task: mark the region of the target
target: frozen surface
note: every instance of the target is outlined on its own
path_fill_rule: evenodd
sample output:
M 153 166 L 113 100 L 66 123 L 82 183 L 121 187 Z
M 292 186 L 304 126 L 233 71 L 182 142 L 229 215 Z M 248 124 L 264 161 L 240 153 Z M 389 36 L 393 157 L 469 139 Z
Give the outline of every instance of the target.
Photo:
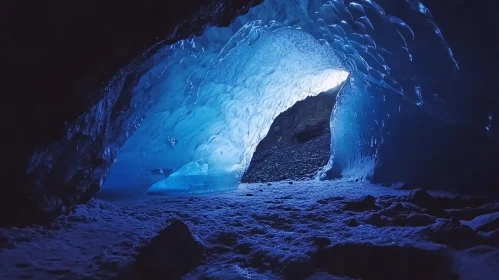
M 76 213 L 59 219 L 48 228 L 36 227 L 21 229 L 0 229 L 0 279 L 109 279 L 116 274 L 134 258 L 137 248 L 146 243 L 172 220 L 176 218 L 183 220 L 209 246 L 212 253 L 206 264 L 193 271 L 186 279 L 194 279 L 207 274 L 218 275 L 238 277 L 228 279 L 280 279 L 280 274 L 276 272 L 291 259 L 299 259 L 315 248 L 311 240 L 319 236 L 328 238 L 333 244 L 348 242 L 352 243 L 365 242 L 381 245 L 408 245 L 420 248 L 440 248 L 438 244 L 430 243 L 422 233 L 425 227 L 406 227 L 390 226 L 380 227 L 364 224 L 354 227 L 347 226 L 346 221 L 353 218 L 361 221 L 369 212 L 336 211 L 343 203 L 338 197 L 348 200 L 370 194 L 378 198 L 404 195 L 408 192 L 368 184 L 342 181 L 309 182 L 281 182 L 268 184 L 242 184 L 237 190 L 223 193 L 165 197 L 146 197 L 137 201 L 105 201 L 96 199 L 78 207 Z M 456 258 L 454 265 L 464 279 L 495 279 L 492 275 L 499 273 L 499 254 L 497 248 L 477 247 L 462 251 L 449 250 Z M 273 260 L 268 271 L 258 271 L 246 262 L 251 258 L 260 255 Z M 249 257 L 231 246 L 251 248 Z M 328 275 L 317 275 L 316 279 L 336 279 Z M 226 240 L 236 240 L 232 244 Z
M 337 163 L 343 170 L 343 175 L 363 179 L 371 176 L 377 163 L 379 147 L 392 132 L 387 127 L 397 127 L 400 116 L 420 107 L 435 114 L 442 114 L 438 97 L 431 89 L 431 84 L 439 80 L 442 74 L 454 71 L 457 67 L 451 52 L 427 9 L 419 1 L 343 1 L 305 0 L 293 1 L 267 0 L 238 18 L 229 27 L 211 27 L 202 35 L 160 48 L 140 69 L 143 73 L 133 91 L 132 106 L 138 108 L 138 115 L 147 115 L 142 123 L 138 122 L 132 129 L 137 129 L 121 149 L 117 160 L 106 181 L 104 189 L 108 191 L 126 191 L 131 188 L 150 188 L 151 192 L 179 191 L 204 192 L 234 188 L 249 164 L 255 147 L 266 134 L 274 118 L 300 100 L 338 86 L 349 77 L 347 83 L 342 89 L 331 120 L 332 136 L 330 166 Z M 169 170 L 165 176 L 152 175 L 154 170 Z M 402 15 L 389 15 L 385 9 L 399 11 Z M 413 29 L 399 16 L 415 25 Z

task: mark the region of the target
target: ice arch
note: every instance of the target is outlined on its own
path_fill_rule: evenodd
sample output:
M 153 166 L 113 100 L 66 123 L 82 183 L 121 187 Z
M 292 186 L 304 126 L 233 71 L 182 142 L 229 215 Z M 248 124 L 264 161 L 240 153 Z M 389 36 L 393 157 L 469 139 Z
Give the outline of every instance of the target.
M 259 141 L 266 135 L 275 117 L 298 101 L 337 87 L 347 78 L 348 74 L 341 66 L 332 49 L 321 44 L 310 35 L 301 31 L 287 28 L 273 31 L 262 29 L 250 30 L 248 36 L 259 36 L 255 38 L 247 37 L 246 42 L 240 42 L 223 56 L 217 56 L 215 61 L 208 55 L 197 61 L 197 57 L 186 57 L 177 64 L 167 66 L 160 64 L 150 71 L 164 71 L 163 81 L 158 88 L 162 92 L 141 126 L 124 146 L 107 183 L 109 187 L 144 184 L 139 181 L 155 168 L 174 171 L 169 177 L 156 183 L 150 189 L 151 193 L 166 190 L 188 190 L 192 192 L 229 189 L 237 184 L 248 165 Z M 148 82 L 145 77 L 142 82 L 147 86 Z M 189 48 L 195 49 L 193 41 Z
M 344 175 L 366 178 L 371 176 L 377 163 L 379 147 L 388 140 L 401 114 L 413 114 L 418 110 L 440 114 L 438 98 L 430 86 L 441 76 L 430 69 L 447 64 L 451 70 L 457 68 L 451 52 L 426 8 L 419 1 L 378 1 L 385 4 L 402 6 L 405 18 L 413 23 L 426 23 L 418 34 L 401 19 L 386 13 L 382 6 L 371 0 L 347 1 L 301 0 L 291 1 L 267 0 L 227 27 L 214 27 L 207 29 L 203 35 L 159 48 L 153 56 L 135 71 L 143 73 L 132 94 L 132 105 L 144 118 L 136 117 L 126 132 L 135 132 L 121 149 L 117 160 L 106 181 L 104 188 L 122 190 L 152 184 L 150 191 L 158 192 L 169 190 L 207 191 L 234 188 L 249 163 L 255 147 L 265 135 L 275 117 L 298 101 L 338 86 L 350 76 L 340 93 L 331 119 L 332 135 L 332 157 L 328 167 L 341 166 Z M 157 182 L 151 175 L 152 171 L 170 176 Z M 432 44 L 432 54 L 439 54 L 438 60 L 428 56 L 428 48 L 420 43 Z

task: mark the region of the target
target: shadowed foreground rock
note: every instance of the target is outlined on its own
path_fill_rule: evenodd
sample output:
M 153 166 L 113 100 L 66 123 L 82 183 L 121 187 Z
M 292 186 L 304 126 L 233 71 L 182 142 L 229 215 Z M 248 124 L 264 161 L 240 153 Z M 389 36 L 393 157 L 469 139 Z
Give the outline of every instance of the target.
M 319 268 L 337 276 L 342 276 L 365 279 L 427 279 L 457 279 L 457 276 L 453 274 L 450 265 L 450 260 L 446 253 L 443 249 L 429 248 L 419 248 L 407 246 L 383 246 L 371 244 L 353 243 L 346 243 L 344 244 L 338 244 L 319 250 L 316 257 L 316 263 Z
M 118 278 L 123 280 L 142 279 L 179 279 L 184 275 L 199 265 L 204 259 L 204 253 L 205 247 L 199 239 L 191 232 L 186 224 L 179 220 L 175 220 L 169 226 L 164 229 L 146 245 L 140 249 L 139 254 L 136 259 Z

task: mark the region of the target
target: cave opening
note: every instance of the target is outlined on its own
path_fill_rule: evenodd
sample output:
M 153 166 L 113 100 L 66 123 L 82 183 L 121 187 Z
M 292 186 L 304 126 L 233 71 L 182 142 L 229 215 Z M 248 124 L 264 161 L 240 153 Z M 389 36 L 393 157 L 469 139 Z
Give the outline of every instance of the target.
M 330 128 L 330 121 L 338 90 L 331 90 L 305 99 L 296 103 L 290 108 L 279 115 L 272 124 L 267 135 L 261 140 L 256 149 L 249 166 L 242 179 L 242 183 L 251 183 L 274 182 L 285 180 L 299 180 L 316 178 L 317 174 L 328 162 L 330 158 L 331 133 Z
M 287 176 L 276 177 L 274 171 L 266 170 L 273 176 L 262 179 L 276 181 L 287 179 L 310 179 L 328 162 L 330 146 L 330 120 L 336 97 L 348 75 L 345 71 L 327 70 L 318 79 L 307 78 L 308 89 L 313 88 L 319 89 L 314 92 L 306 90 L 297 94 L 296 88 L 280 87 L 270 90 L 273 98 L 262 98 L 252 103 L 246 103 L 244 107 L 228 108 L 240 117 L 242 111 L 260 111 L 258 115 L 247 115 L 245 121 L 237 123 L 247 127 L 243 134 L 237 126 L 227 126 L 225 134 L 221 132 L 220 121 L 215 121 L 205 114 L 198 116 L 195 109 L 189 112 L 180 119 L 173 121 L 178 125 L 185 121 L 184 129 L 195 130 L 207 125 L 216 130 L 215 135 L 221 135 L 232 140 L 241 137 L 247 137 L 238 146 L 226 141 L 214 141 L 213 135 L 205 135 L 206 139 L 199 139 L 198 134 L 192 134 L 196 139 L 177 138 L 168 133 L 162 146 L 152 148 L 146 144 L 156 140 L 156 136 L 150 136 L 150 126 L 157 131 L 162 129 L 155 120 L 143 120 L 147 129 L 139 130 L 128 140 L 134 146 L 125 143 L 122 156 L 118 156 L 115 166 L 111 169 L 108 178 L 97 197 L 110 199 L 119 198 L 134 198 L 147 194 L 171 194 L 202 193 L 235 189 L 242 182 L 256 181 L 252 177 L 255 172 L 253 166 L 261 169 L 257 163 L 262 155 L 275 148 L 293 149 L 294 159 L 281 159 L 282 168 L 299 161 L 300 156 L 309 160 L 301 166 L 294 167 L 301 169 L 298 173 L 287 168 Z M 204 157 L 200 159 L 193 156 L 179 159 L 176 155 L 190 152 L 189 147 L 180 145 L 182 141 L 196 142 L 196 148 L 203 145 L 205 149 L 217 150 L 217 155 L 208 163 Z M 153 161 L 143 153 L 138 156 L 130 152 L 129 148 L 160 152 L 166 157 L 173 157 L 173 160 Z M 223 169 L 211 166 L 225 163 L 235 155 L 239 156 L 235 159 L 238 169 L 229 174 Z M 227 114 L 220 105 L 212 105 L 212 109 L 220 110 L 217 115 Z M 312 149 L 317 157 L 309 154 Z M 223 120 L 227 123 L 227 115 Z M 257 160 L 251 161 L 255 155 Z M 276 89 L 280 92 L 277 96 Z

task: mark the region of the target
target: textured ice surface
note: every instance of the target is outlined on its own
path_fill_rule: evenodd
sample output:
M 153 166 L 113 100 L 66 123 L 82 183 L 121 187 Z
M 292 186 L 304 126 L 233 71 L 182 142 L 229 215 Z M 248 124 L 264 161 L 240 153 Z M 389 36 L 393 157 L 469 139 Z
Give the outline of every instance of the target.
M 438 97 L 430 88 L 439 78 L 440 68 L 447 66 L 447 70 L 457 69 L 451 53 L 428 10 L 418 1 L 345 1 L 303 0 L 291 1 L 267 0 L 228 26 L 209 28 L 203 35 L 160 48 L 141 68 L 146 70 L 134 90 L 133 103 L 149 110 L 142 124 L 123 147 L 104 187 L 109 190 L 152 185 L 150 191 L 180 190 L 198 192 L 227 189 L 235 187 L 249 164 L 252 154 L 258 143 L 266 134 L 274 118 L 300 100 L 338 86 L 349 77 L 341 91 L 331 119 L 332 137 L 330 167 L 334 164 L 341 166 L 344 175 L 365 178 L 372 176 L 377 160 L 379 147 L 391 133 L 384 126 L 391 122 L 397 122 L 397 114 L 409 107 L 421 107 L 436 114 L 440 114 Z M 403 18 L 418 26 L 414 30 L 401 18 L 388 14 L 383 8 L 401 11 Z M 174 170 L 170 176 L 152 176 L 153 170 Z M 440 66 L 438 74 L 432 67 Z M 142 105 L 145 99 L 151 106 Z

